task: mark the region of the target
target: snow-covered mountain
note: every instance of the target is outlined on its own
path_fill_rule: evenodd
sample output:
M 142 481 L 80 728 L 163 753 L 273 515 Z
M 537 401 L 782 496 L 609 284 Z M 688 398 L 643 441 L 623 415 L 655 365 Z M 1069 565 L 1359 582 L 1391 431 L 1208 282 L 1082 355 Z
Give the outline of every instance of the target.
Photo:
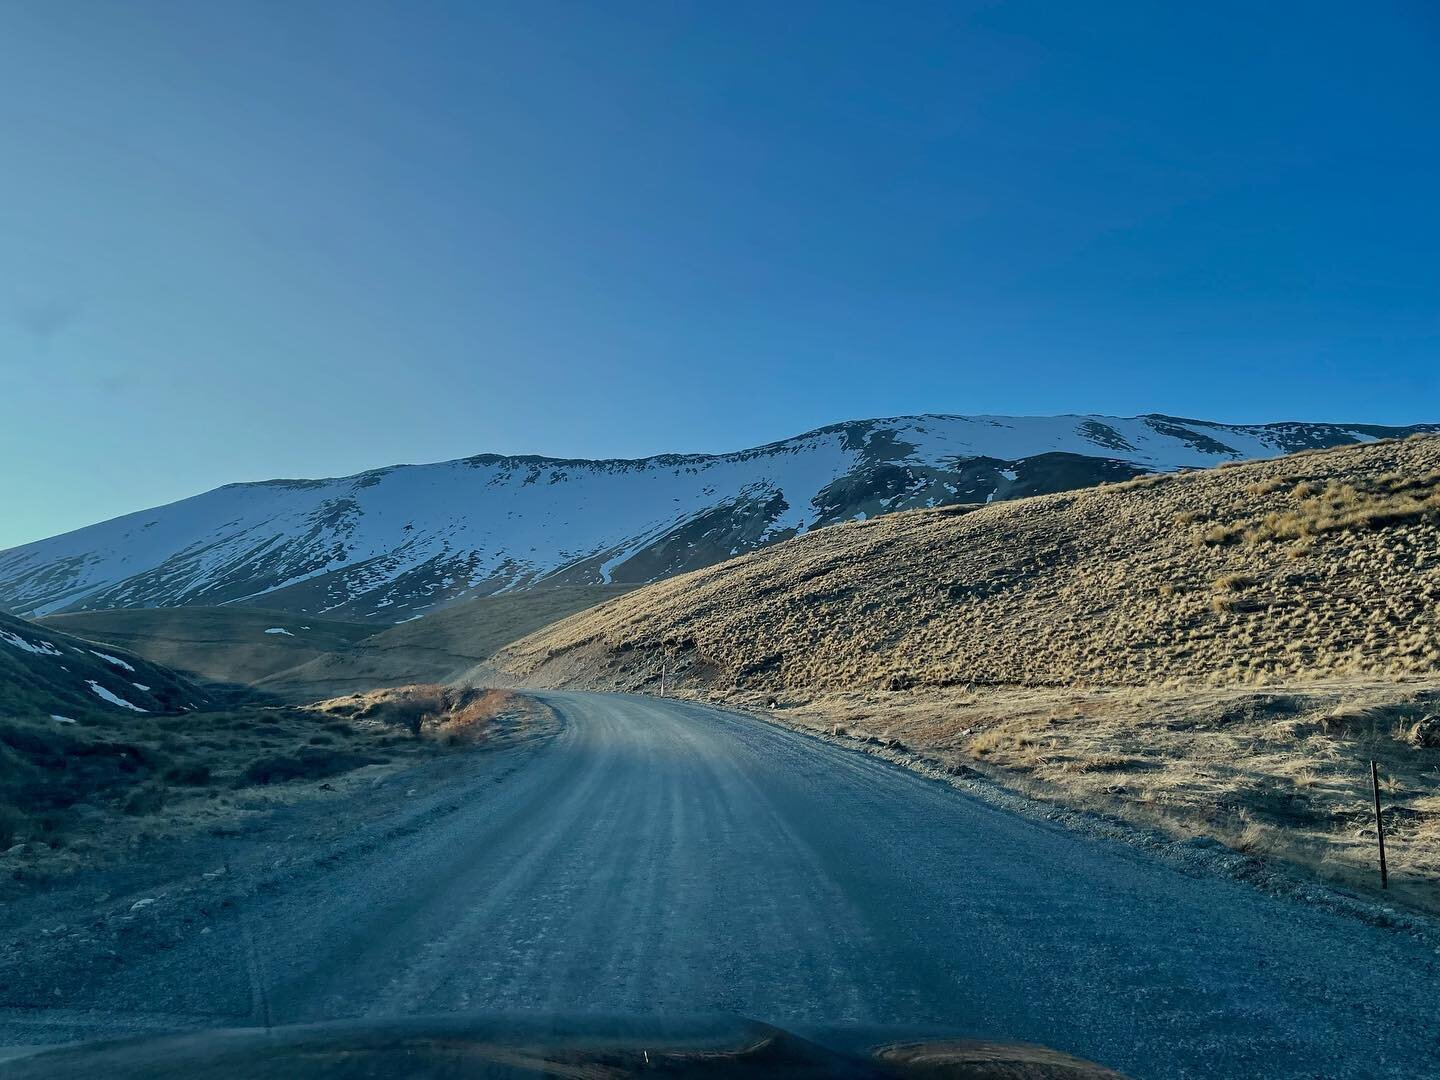
M 343 478 L 236 484 L 0 553 L 0 606 L 22 615 L 122 607 L 241 604 L 398 622 L 456 598 L 540 584 L 647 581 L 699 567 L 832 523 L 920 506 L 1001 499 L 1074 488 L 1153 471 L 1167 471 L 1433 430 L 1440 425 L 1404 428 L 1304 423 L 1234 426 L 1154 415 L 1131 418 L 1092 416 L 1025 417 L 931 415 L 843 423 L 762 447 L 723 455 L 669 455 L 637 460 L 581 460 L 485 455 L 436 464 L 390 467 Z

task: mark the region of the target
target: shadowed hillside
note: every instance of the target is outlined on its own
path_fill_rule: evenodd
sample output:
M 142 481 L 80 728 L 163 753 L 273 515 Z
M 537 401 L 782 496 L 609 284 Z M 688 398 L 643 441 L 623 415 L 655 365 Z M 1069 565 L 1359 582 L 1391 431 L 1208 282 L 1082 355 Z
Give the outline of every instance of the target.
M 187 607 L 170 609 L 119 609 L 48 616 L 38 620 L 40 624 L 131 650 L 151 660 L 219 682 L 252 683 L 336 650 L 346 649 L 377 631 L 376 625 L 324 619 L 264 609 L 232 607 L 218 608 Z
M 113 645 L 87 641 L 45 626 L 0 614 L 0 903 L 74 869 L 121 861 L 160 836 L 229 828 L 250 813 L 281 802 L 323 797 L 445 752 L 515 743 L 545 721 L 544 713 L 516 694 L 417 686 L 303 708 L 271 706 L 207 687 Z
M 417 682 L 465 681 L 467 675 L 503 645 L 559 619 L 628 592 L 631 585 L 589 585 L 527 590 L 465 600 L 416 620 L 394 626 L 343 649 L 322 655 L 258 681 L 258 686 L 266 692 L 297 701 Z
M 174 714 L 209 704 L 209 693 L 177 673 L 124 650 L 80 638 L 0 613 L 0 717 L 59 717 L 59 724 L 94 715 Z

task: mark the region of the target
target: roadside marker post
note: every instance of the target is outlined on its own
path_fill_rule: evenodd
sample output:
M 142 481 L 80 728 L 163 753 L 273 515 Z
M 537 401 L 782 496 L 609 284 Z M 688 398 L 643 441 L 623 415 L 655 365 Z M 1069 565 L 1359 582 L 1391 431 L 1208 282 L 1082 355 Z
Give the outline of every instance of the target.
M 1388 889 L 1388 874 L 1386 861 L 1383 826 L 1378 780 L 1378 770 L 1376 761 L 1371 759 L 1371 771 L 1372 787 L 1379 856 L 1379 864 L 1382 889 Z

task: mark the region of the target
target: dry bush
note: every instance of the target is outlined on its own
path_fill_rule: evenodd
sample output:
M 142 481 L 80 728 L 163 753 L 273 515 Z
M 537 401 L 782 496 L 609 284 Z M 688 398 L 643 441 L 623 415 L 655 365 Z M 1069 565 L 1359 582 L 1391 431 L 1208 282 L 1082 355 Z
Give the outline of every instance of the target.
M 426 733 L 444 740 L 448 746 L 477 741 L 486 737 L 488 725 L 499 716 L 516 708 L 517 698 L 513 692 L 500 688 L 481 691 L 470 691 L 471 696 L 467 699 L 462 698 L 450 712 L 430 719 L 425 728 Z
M 481 738 L 486 724 L 515 705 L 517 698 L 511 691 L 448 687 L 435 684 L 416 684 L 377 690 L 318 703 L 314 708 L 323 713 L 343 716 L 352 720 L 402 729 L 415 738 L 430 737 L 443 738 L 450 743 Z
M 1291 493 L 1299 502 L 1293 510 L 1267 515 L 1260 524 L 1247 532 L 1246 536 L 1255 541 L 1277 541 L 1346 530 L 1377 529 L 1429 519 L 1433 523 L 1440 510 L 1440 473 L 1430 472 L 1420 475 L 1391 472 L 1375 476 L 1361 476 L 1350 482 L 1332 480 L 1322 488 L 1313 483 L 1298 484 Z
M 1232 526 L 1222 525 L 1215 525 L 1200 534 L 1199 541 L 1202 545 L 1215 546 L 1226 546 L 1237 543 L 1243 538 L 1243 531 Z

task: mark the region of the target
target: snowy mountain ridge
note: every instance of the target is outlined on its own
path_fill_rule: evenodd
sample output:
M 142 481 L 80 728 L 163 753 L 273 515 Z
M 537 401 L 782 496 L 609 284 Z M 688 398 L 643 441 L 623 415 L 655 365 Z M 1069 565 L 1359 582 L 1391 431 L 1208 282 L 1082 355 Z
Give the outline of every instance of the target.
M 923 415 L 838 424 L 754 449 L 719 455 L 667 455 L 635 460 L 588 460 L 486 455 L 433 464 L 392 466 L 341 478 L 232 484 L 197 496 L 0 552 L 0 606 L 22 615 L 124 607 L 251 604 L 311 613 L 399 621 L 461 597 L 543 584 L 647 581 L 710 564 L 820 526 L 908 508 L 1019 497 L 1135 476 L 1434 430 L 1440 425 L 1405 427 L 1302 423 L 1227 425 L 1155 415 L 1023 417 Z

